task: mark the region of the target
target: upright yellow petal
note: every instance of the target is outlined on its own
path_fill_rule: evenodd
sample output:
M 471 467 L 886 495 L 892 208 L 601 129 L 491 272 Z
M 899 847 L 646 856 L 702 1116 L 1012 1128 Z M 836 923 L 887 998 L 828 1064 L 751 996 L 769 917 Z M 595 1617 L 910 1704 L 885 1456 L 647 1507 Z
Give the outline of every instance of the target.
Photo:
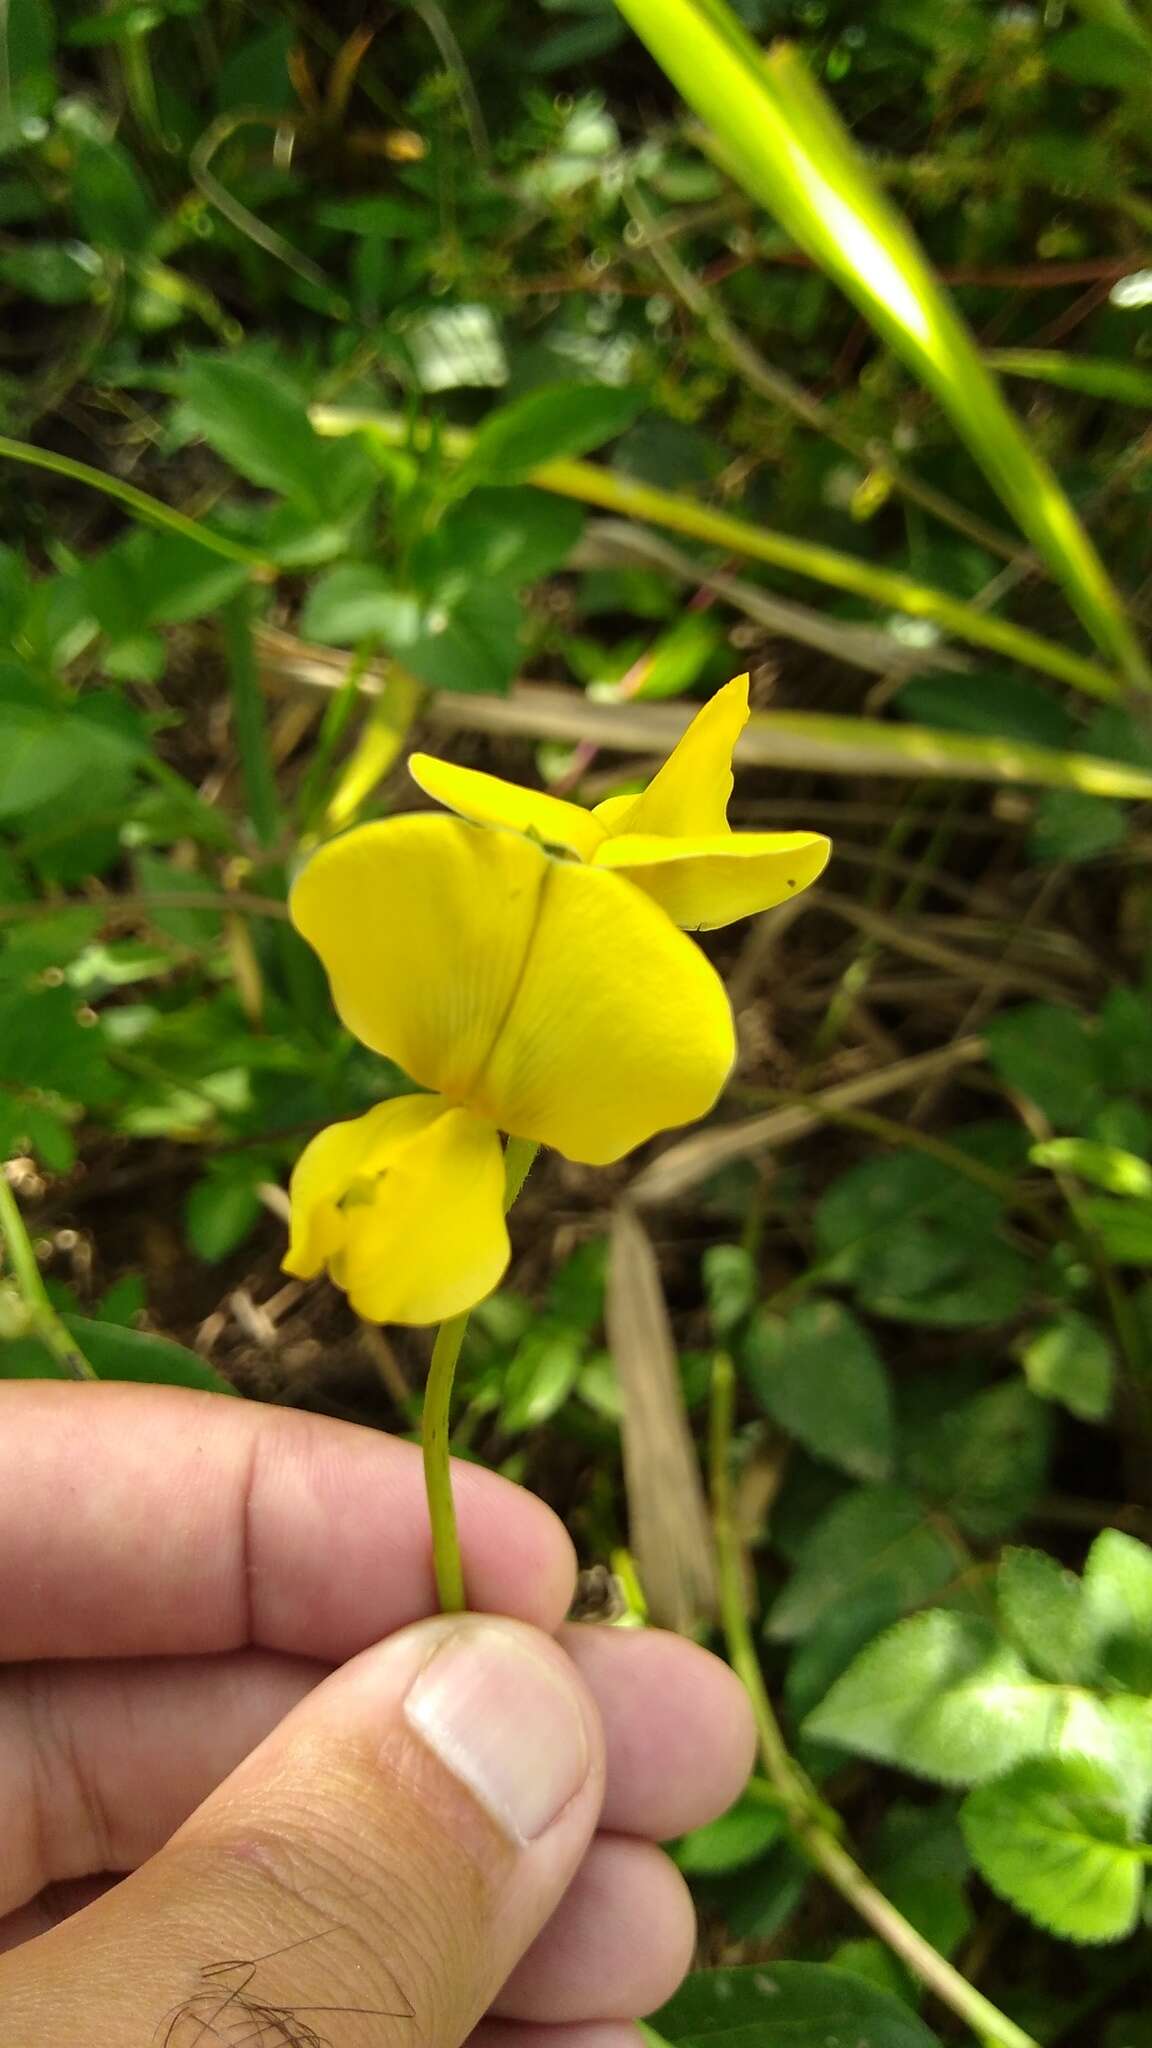
M 732 1016 L 723 984 L 703 955 L 644 893 L 604 868 L 552 860 L 521 982 L 471 1104 L 505 1131 L 553 1146 L 571 1159 L 598 1165 L 616 1159 L 661 1129 L 689 1122 L 711 1109 L 735 1057 Z
M 733 789 L 732 755 L 737 740 L 748 718 L 748 676 L 743 674 L 725 685 L 702 707 L 653 781 L 630 805 L 615 808 L 616 800 L 597 808 L 596 817 L 611 833 L 706 836 L 721 834 L 727 829 L 727 805 Z
M 625 876 L 651 897 L 677 925 L 693 931 L 710 930 L 770 908 L 799 893 L 818 878 L 829 858 L 830 841 L 814 833 L 768 834 L 726 832 L 711 838 L 670 838 L 626 833 L 605 841 L 596 864 Z
M 544 793 L 522 788 L 493 775 L 455 765 L 420 752 L 409 757 L 409 771 L 421 789 L 451 810 L 476 824 L 503 827 L 537 838 L 542 844 L 565 848 L 589 860 L 605 835 L 591 813 L 578 805 Z
M 434 1323 L 468 1308 L 494 1288 L 507 1266 L 509 1248 L 504 1215 L 503 1152 L 495 1128 L 431 1095 L 384 1102 L 361 1118 L 323 1130 L 303 1152 L 291 1179 L 292 1235 L 284 1270 L 311 1278 L 325 1263 L 359 1314 L 378 1322 Z
M 292 920 L 320 955 L 329 975 L 335 1005 L 345 1024 L 366 1046 L 396 1061 L 413 1079 L 459 1103 L 468 1102 L 514 999 L 537 921 L 541 891 L 554 863 L 534 842 L 509 832 L 489 832 L 441 815 L 422 813 L 367 824 L 326 845 L 310 860 L 291 889 Z

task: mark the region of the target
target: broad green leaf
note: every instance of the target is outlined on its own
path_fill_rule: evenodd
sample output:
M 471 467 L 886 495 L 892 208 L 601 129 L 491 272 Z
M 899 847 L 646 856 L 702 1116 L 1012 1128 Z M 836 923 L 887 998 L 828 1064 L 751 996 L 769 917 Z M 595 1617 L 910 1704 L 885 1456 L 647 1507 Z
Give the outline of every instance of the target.
M 824 1964 L 771 1962 L 698 1972 L 688 1978 L 670 2002 L 652 2017 L 652 2029 L 676 2048 L 830 2048 L 833 2042 L 840 2048 L 939 2048 L 939 2040 L 905 2003 L 848 1972 Z
M 759 1278 L 755 1261 L 744 1246 L 732 1244 L 718 1244 L 709 1247 L 701 1258 L 701 1274 L 713 1330 L 720 1339 L 727 1339 L 738 1328 L 755 1304 L 759 1290 Z
M 786 1318 L 765 1313 L 755 1318 L 741 1350 L 744 1375 L 769 1414 L 811 1452 L 861 1480 L 882 1480 L 890 1474 L 893 1452 L 893 1426 L 889 1388 L 884 1366 L 865 1328 L 840 1304 L 830 1300 L 808 1299 Z
M 1019 1354 L 1028 1385 L 1036 1395 L 1061 1404 L 1084 1421 L 1104 1421 L 1111 1411 L 1116 1364 L 1111 1342 L 1097 1323 L 1076 1309 L 1064 1309 L 1022 1339 Z
M 1007 1534 L 1034 1504 L 1046 1477 L 1050 1435 L 1048 1412 L 1017 1377 L 984 1389 L 973 1398 L 932 1417 L 907 1433 L 905 1473 L 929 1500 L 939 1503 L 953 1522 L 976 1542 L 989 1543 Z
M 576 1382 L 585 1352 L 580 1339 L 569 1331 L 542 1323 L 530 1329 L 518 1348 L 504 1379 L 500 1422 L 506 1433 L 517 1434 L 543 1425 L 564 1405 Z
M 192 1188 L 185 1203 L 184 1220 L 188 1242 L 199 1258 L 210 1264 L 223 1260 L 245 1240 L 262 1214 L 261 1200 L 252 1181 L 230 1173 L 210 1172 Z
M 1027 1548 L 1009 1548 L 1003 1553 L 997 1573 L 997 1600 L 1001 1623 L 1007 1637 L 1035 1672 L 1056 1682 L 1075 1684 L 1091 1681 L 1097 1671 L 1097 1659 L 1085 1614 L 1080 1581 L 1047 1553 Z
M 1099 22 L 1082 22 L 1065 30 L 1046 43 L 1046 55 L 1052 67 L 1078 84 L 1129 91 L 1142 74 L 1146 77 L 1152 50 L 1148 44 L 1112 25 Z
M 1150 683 L 1134 636 L 1099 556 L 1050 468 L 1011 412 L 977 347 L 906 223 L 891 205 L 798 50 L 783 42 L 763 53 L 723 0 L 618 0 L 619 6 L 682 94 L 716 137 L 717 154 L 745 189 L 771 211 L 794 241 L 851 297 L 885 340 L 937 397 L 1001 498 L 1057 575 L 1097 643 L 1144 688 Z
M 900 714 L 932 726 L 1056 748 L 1066 748 L 1075 728 L 1068 709 L 1043 686 L 1010 673 L 1001 674 L 983 668 L 976 688 L 970 674 L 944 674 L 915 676 L 901 688 L 893 703 Z
M 186 361 L 181 380 L 183 403 L 198 432 L 227 463 L 250 482 L 320 511 L 330 498 L 331 452 L 311 425 L 305 403 L 290 380 L 261 358 L 235 354 L 228 356 L 193 356 Z
M 1021 1660 L 987 1624 L 976 1617 L 935 1609 L 897 1623 L 858 1657 L 804 1724 L 809 1736 L 949 1785 L 979 1784 L 1046 1746 L 1052 1722 L 1052 1690 L 1034 1681 Z
M 1073 790 L 1046 791 L 1037 804 L 1029 832 L 1028 847 L 1031 858 L 1038 863 L 1084 862 L 1114 851 L 1123 844 L 1128 831 L 1128 818 L 1122 807 L 1108 799 Z
M 644 401 L 641 392 L 597 383 L 544 386 L 489 414 L 477 430 L 460 477 L 502 486 L 518 482 L 546 463 L 583 454 L 613 438 L 632 422 Z
M 457 594 L 456 579 L 462 584 L 480 579 L 498 581 L 518 590 L 558 567 L 577 543 L 584 517 L 573 503 L 527 487 L 496 488 L 480 487 L 445 512 L 433 532 L 413 553 L 412 572 L 419 586 L 441 594 L 448 603 Z
M 781 1809 L 768 1800 L 746 1794 L 716 1820 L 680 1838 L 672 1851 L 675 1862 L 684 1873 L 691 1876 L 715 1875 L 743 1868 L 759 1859 L 786 1831 Z
M 1102 1080 L 1091 1032 L 1073 1010 L 1038 1001 L 1005 1011 L 991 1019 L 987 1032 L 990 1062 L 1003 1081 L 1031 1099 L 1054 1125 L 1064 1130 L 1081 1128 L 1103 1102 Z
M 0 282 L 29 297 L 54 306 L 81 305 L 92 298 L 96 284 L 102 278 L 103 266 L 95 251 L 85 243 L 30 239 L 23 242 L 15 242 L 0 250 Z
M 345 561 L 320 576 L 311 588 L 301 619 L 300 629 L 304 637 L 326 644 L 353 647 L 365 639 L 378 638 L 389 649 L 410 644 L 420 629 L 420 606 L 410 592 L 401 591 L 384 569 L 373 564 Z
M 108 248 L 136 257 L 142 256 L 158 216 L 130 155 L 118 141 L 88 138 L 77 151 L 72 199 L 73 209 L 84 236 L 98 248 Z
M 1152 1198 L 1114 1199 L 1104 1196 L 1094 1196 L 1081 1201 L 1077 1206 L 1078 1214 L 1098 1238 L 1107 1256 L 1116 1263 L 1143 1266 L 1152 1265 Z
M 869 1872 L 888 1898 L 939 1952 L 952 1956 L 972 1929 L 973 1913 L 965 1890 L 972 1868 L 951 1798 L 942 1798 L 928 1804 L 893 1801 L 869 1841 Z
M 1055 351 L 1007 349 L 989 351 L 985 358 L 993 367 L 1006 373 L 1049 383 L 1096 397 L 1113 400 L 1148 410 L 1152 405 L 1152 373 L 1129 363 L 1103 358 L 1082 357 Z
M 1028 1268 L 1000 1234 L 1001 1206 L 996 1193 L 975 1185 L 946 1165 L 921 1153 L 903 1152 L 872 1159 L 842 1175 L 823 1198 L 814 1217 L 816 1242 L 826 1278 L 855 1285 L 861 1303 L 876 1314 L 901 1320 L 960 1327 L 1002 1322 L 1017 1311 L 1028 1285 Z
M 1100 1666 L 1112 1682 L 1137 1693 L 1152 1693 L 1152 1549 L 1118 1530 L 1106 1529 L 1093 1542 L 1084 1568 L 1083 1597 L 1086 1622 Z
M 794 1574 L 770 1610 L 769 1633 L 776 1640 L 790 1641 L 808 1635 L 830 1608 L 876 1596 L 877 1623 L 927 1599 L 946 1585 L 961 1563 L 954 1548 L 926 1517 L 921 1502 L 907 1488 L 885 1485 L 858 1489 L 835 1504 L 820 1520 L 802 1548 Z
M 0 154 L 21 146 L 26 140 L 23 123 L 45 115 L 52 105 L 55 89 L 55 33 L 54 12 L 48 0 L 8 0 L 4 18 L 5 52 L 5 90 L 0 102 Z
M 202 1358 L 169 1340 L 120 1325 L 66 1314 L 64 1322 L 100 1379 L 186 1387 L 235 1397 L 237 1389 Z M 24 1338 L 8 1344 L 0 1343 L 0 1378 L 65 1378 L 64 1370 L 37 1341 Z
M 1120 1940 L 1135 1927 L 1144 1885 L 1144 1862 L 1115 1776 L 1105 1765 L 1080 1757 L 1038 1757 L 1019 1763 L 1006 1777 L 973 1791 L 962 1806 L 962 1825 L 975 1863 L 994 1891 L 1051 1933 L 1073 1941 L 1092 1943 Z

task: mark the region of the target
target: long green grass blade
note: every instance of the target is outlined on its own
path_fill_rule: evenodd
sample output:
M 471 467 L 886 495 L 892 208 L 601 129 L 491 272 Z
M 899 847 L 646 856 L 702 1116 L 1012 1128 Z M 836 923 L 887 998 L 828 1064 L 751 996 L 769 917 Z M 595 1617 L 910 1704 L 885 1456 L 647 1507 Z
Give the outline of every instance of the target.
M 831 548 L 765 528 L 587 461 L 550 462 L 533 472 L 529 480 L 538 487 L 645 522 L 856 595 L 877 606 L 931 621 L 948 633 L 1068 683 L 1104 702 L 1123 698 L 1123 680 L 1096 663 L 1034 633 L 903 574 L 883 569 Z M 321 406 L 311 408 L 311 420 L 319 433 L 336 436 L 361 431 L 389 448 L 411 444 L 420 450 L 432 439 L 427 423 L 413 435 L 412 423 L 403 417 L 357 408 Z M 445 459 L 460 460 L 468 453 L 473 438 L 466 429 L 440 428 L 436 445 Z
M 617 5 L 717 141 L 718 155 L 739 183 L 774 214 L 794 241 L 852 298 L 886 342 L 937 397 L 1006 506 L 1057 576 L 1093 638 L 1138 687 L 1152 689 L 1151 675 L 1102 562 L 1053 473 L 1012 414 L 970 334 L 906 224 L 877 184 L 838 115 L 793 47 L 781 42 L 764 55 L 723 0 L 617 0 Z
M 1105 358 L 1081 357 L 1058 351 L 1006 349 L 986 352 L 985 360 L 1001 372 L 1048 383 L 1096 397 L 1146 409 L 1152 408 L 1152 371 Z

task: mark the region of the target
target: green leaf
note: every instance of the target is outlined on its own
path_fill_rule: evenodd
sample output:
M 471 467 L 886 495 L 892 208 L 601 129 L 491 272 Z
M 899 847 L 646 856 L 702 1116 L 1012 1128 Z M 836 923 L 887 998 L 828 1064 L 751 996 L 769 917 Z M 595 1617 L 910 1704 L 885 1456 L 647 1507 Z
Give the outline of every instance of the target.
M 1104 1421 L 1111 1412 L 1116 1365 L 1112 1344 L 1098 1324 L 1078 1310 L 1066 1308 L 1029 1334 L 1020 1344 L 1019 1353 L 1028 1385 L 1036 1396 L 1062 1404 L 1070 1413 L 1085 1421 Z
M 1132 677 L 1145 677 L 1143 662 L 1117 592 L 1061 485 L 1014 415 L 948 294 L 795 45 L 782 40 L 763 51 L 723 0 L 617 0 L 622 11 L 715 138 L 715 154 L 749 194 L 771 211 L 788 236 L 851 298 L 883 339 L 937 398 L 1000 497 L 1060 580 L 1089 630 Z
M 1002 1555 L 997 1574 L 997 1600 L 1003 1632 L 1036 1672 L 1058 1683 L 1084 1683 L 1097 1675 L 1097 1658 L 1084 1610 L 1080 1580 L 1047 1554 L 1031 1548 L 1009 1548 Z
M 1002 372 L 1050 383 L 1093 396 L 1136 406 L 1143 410 L 1152 409 L 1152 372 L 1124 361 L 1073 355 L 1054 351 L 1005 349 L 986 352 L 986 360 Z
M 5 18 L 5 59 L 6 89 L 0 101 L 0 153 L 20 147 L 25 141 L 23 124 L 50 111 L 55 93 L 54 55 L 55 31 L 53 12 L 48 0 L 9 0 Z
M 787 1318 L 763 1313 L 754 1320 L 743 1348 L 743 1372 L 767 1412 L 808 1450 L 861 1480 L 880 1480 L 889 1476 L 893 1454 L 893 1426 L 890 1395 L 885 1369 L 866 1330 L 847 1309 L 832 1300 L 808 1299 Z
M 184 1220 L 188 1242 L 199 1258 L 210 1264 L 224 1259 L 247 1238 L 262 1214 L 262 1203 L 251 1178 L 213 1169 L 190 1192 L 185 1203 Z
M 155 227 L 156 216 L 153 204 L 127 151 L 116 141 L 87 138 L 77 152 L 71 205 L 83 234 L 93 245 L 138 257 L 142 255 Z
M 559 566 L 570 553 L 583 528 L 583 514 L 577 504 L 528 487 L 476 489 L 463 501 L 448 508 L 433 532 L 413 553 L 413 576 L 422 586 L 441 594 L 448 603 L 459 593 L 454 581 L 496 580 L 518 590 Z
M 381 194 L 328 202 L 316 208 L 313 217 L 318 225 L 354 235 L 423 241 L 428 237 L 432 227 L 430 211 L 409 199 Z
M 166 1339 L 120 1325 L 67 1314 L 62 1318 L 100 1379 L 187 1387 L 235 1397 L 238 1389 L 203 1360 L 181 1346 Z M 0 1345 L 0 1378 L 66 1378 L 64 1370 L 42 1346 L 30 1338 Z
M 381 568 L 367 563 L 343 562 L 319 577 L 311 589 L 299 626 L 304 637 L 323 643 L 353 647 L 365 639 L 376 638 L 393 650 L 410 645 L 420 629 L 420 606 L 411 593 L 397 589 L 393 579 Z
M 1100 1241 L 1107 1256 L 1119 1264 L 1152 1265 L 1152 1199 L 1115 1200 L 1104 1196 L 1095 1196 L 1078 1203 L 1078 1214 Z
M 1037 804 L 1029 836 L 1029 853 L 1036 862 L 1051 864 L 1088 861 L 1114 851 L 1124 843 L 1128 827 L 1127 815 L 1122 807 L 1109 799 L 1074 790 L 1043 792 Z
M 1106 1529 L 1093 1542 L 1086 1561 L 1083 1582 L 1083 1597 L 1086 1622 L 1101 1670 L 1117 1685 L 1138 1693 L 1152 1693 L 1152 1549 L 1118 1530 Z
M 968 675 L 916 676 L 901 688 L 893 705 L 902 715 L 932 726 L 968 733 L 995 735 L 1051 748 L 1067 748 L 1073 736 L 1073 722 L 1065 706 L 1040 685 L 1014 675 L 983 669 L 981 687 L 975 690 Z
M 1147 74 L 1149 51 L 1144 42 L 1098 20 L 1076 24 L 1050 39 L 1045 46 L 1048 61 L 1055 69 L 1078 84 L 1109 88 L 1125 92 L 1131 89 L 1135 80 Z
M 29 240 L 0 249 L 0 281 L 17 291 L 46 304 L 62 306 L 83 304 L 93 296 L 94 286 L 102 271 L 102 266 L 94 251 L 84 243 Z
M 1007 1010 L 992 1019 L 986 1031 L 990 1062 L 1002 1080 L 1034 1102 L 1051 1123 L 1064 1130 L 1081 1128 L 1102 1104 L 1103 1092 L 1093 1037 L 1081 1019 L 1071 1009 L 1038 1002 Z
M 1018 1377 L 986 1389 L 973 1398 L 924 1421 L 910 1434 L 906 1450 L 906 1474 L 930 1499 L 938 1502 L 965 1533 L 980 1542 L 991 1542 L 1009 1532 L 1036 1500 L 1046 1477 L 1049 1442 L 1049 1415 Z
M 901 1320 L 959 1327 L 996 1323 L 1015 1313 L 1028 1287 L 1028 1266 L 1000 1236 L 1001 1205 L 996 1193 L 978 1186 L 936 1160 L 917 1152 L 885 1154 L 849 1170 L 834 1183 L 818 1206 L 814 1221 L 816 1244 L 826 1279 L 854 1284 L 862 1304 L 877 1314 Z
M 584 1359 L 584 1348 L 579 1338 L 569 1331 L 541 1324 L 531 1329 L 521 1342 L 505 1377 L 500 1421 L 507 1434 L 518 1434 L 543 1425 L 564 1405 L 575 1384 Z
M 942 1609 L 914 1615 L 889 1630 L 858 1657 L 804 1724 L 806 1735 L 949 1785 L 979 1784 L 1005 1771 L 1020 1759 L 1045 1747 L 1053 1713 L 1050 1689 L 1035 1682 L 1018 1656 L 980 1619 Z
M 1058 1171 L 1071 1173 L 1112 1194 L 1124 1196 L 1152 1197 L 1152 1166 L 1144 1159 L 1121 1148 L 1090 1139 L 1066 1138 L 1038 1143 L 1030 1148 L 1029 1156 L 1032 1162 Z
M 758 1290 L 758 1276 L 755 1262 L 743 1246 L 732 1244 L 718 1244 L 709 1247 L 704 1253 L 701 1262 L 703 1284 L 714 1331 L 719 1338 L 725 1339 L 741 1324 L 756 1301 Z
M 484 481 L 504 486 L 519 481 L 547 463 L 584 454 L 618 435 L 633 421 L 643 402 L 643 393 L 629 389 L 595 384 L 559 384 L 539 388 L 488 415 L 479 427 L 460 473 L 460 482 Z
M 1091 1943 L 1119 1940 L 1132 1931 L 1137 1921 L 1144 1881 L 1144 1863 L 1114 1773 L 1098 1762 L 1076 1757 L 1043 1757 L 1020 1762 L 1005 1778 L 971 1792 L 962 1809 L 962 1825 L 975 1863 L 994 1891 L 1051 1933 L 1073 1941 Z
M 690 1876 L 716 1875 L 743 1868 L 759 1860 L 786 1832 L 781 1810 L 767 1799 L 746 1794 L 716 1820 L 682 1837 L 672 1850 L 673 1858 L 682 1872 Z
M 203 438 L 235 470 L 252 483 L 295 500 L 317 513 L 329 502 L 333 447 L 313 430 L 304 400 L 293 384 L 266 359 L 234 353 L 227 356 L 191 356 L 184 366 L 181 385 L 185 410 Z
M 670 2002 L 652 2017 L 651 2026 L 660 2037 L 680 2048 L 830 2048 L 833 2042 L 840 2048 L 939 2048 L 939 2040 L 906 2004 L 850 1973 L 823 1964 L 773 1962 L 697 1972 L 688 1978 Z
M 888 1807 L 869 1843 L 869 1871 L 888 1899 L 940 1953 L 952 1956 L 972 1930 L 973 1914 L 965 1889 L 972 1869 L 952 1799 L 944 1798 L 925 1804 L 897 1800 Z
M 929 1597 L 946 1585 L 959 1565 L 956 1552 L 939 1530 L 926 1519 L 921 1503 L 913 1493 L 897 1485 L 860 1488 L 836 1503 L 819 1521 L 802 1548 L 795 1572 L 771 1610 L 768 1633 L 776 1640 L 792 1640 L 808 1635 L 830 1608 L 876 1595 L 878 1626 L 884 1602 L 893 1617 Z

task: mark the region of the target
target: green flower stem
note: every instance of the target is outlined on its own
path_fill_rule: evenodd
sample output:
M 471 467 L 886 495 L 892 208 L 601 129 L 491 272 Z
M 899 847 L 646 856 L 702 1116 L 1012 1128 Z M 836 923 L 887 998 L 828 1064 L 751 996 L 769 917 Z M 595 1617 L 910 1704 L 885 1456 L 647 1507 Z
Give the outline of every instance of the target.
M 26 1312 L 29 1333 L 40 1341 L 71 1379 L 96 1380 L 98 1376 L 56 1312 L 48 1296 L 18 1204 L 6 1175 L 0 1170 L 0 1231 L 12 1277 Z
M 426 1492 L 428 1501 L 437 1591 L 441 1612 L 462 1612 L 466 1606 L 464 1579 L 450 1469 L 450 1411 L 455 1373 L 471 1312 L 467 1310 L 441 1324 L 434 1344 L 423 1404 L 421 1434 Z M 505 1154 L 505 1211 L 510 1210 L 519 1195 L 539 1148 L 534 1142 L 509 1137 Z
M 755 1718 L 762 1762 L 798 1847 L 844 1899 L 936 1997 L 966 2024 L 986 2048 L 1039 2048 L 1039 2044 L 1007 2017 L 925 1940 L 872 1883 L 841 1840 L 839 1818 L 828 1809 L 789 1752 L 764 1681 L 748 1617 L 740 1541 L 734 1513 L 731 1474 L 731 1448 L 734 1408 L 734 1374 L 731 1359 L 721 1353 L 714 1361 L 710 1424 L 710 1485 L 722 1624 L 731 1664 L 746 1688 Z

